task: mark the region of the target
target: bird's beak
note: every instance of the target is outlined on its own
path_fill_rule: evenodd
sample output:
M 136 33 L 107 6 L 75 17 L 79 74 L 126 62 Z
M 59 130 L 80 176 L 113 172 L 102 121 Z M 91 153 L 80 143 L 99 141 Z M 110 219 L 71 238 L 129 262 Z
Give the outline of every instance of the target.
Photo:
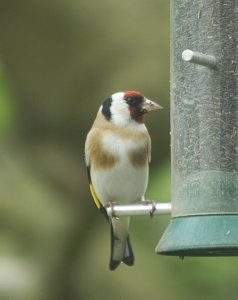
M 148 112 L 159 109 L 162 109 L 163 107 L 156 103 L 146 98 L 145 99 L 142 105 L 143 110 L 145 110 L 145 112 Z

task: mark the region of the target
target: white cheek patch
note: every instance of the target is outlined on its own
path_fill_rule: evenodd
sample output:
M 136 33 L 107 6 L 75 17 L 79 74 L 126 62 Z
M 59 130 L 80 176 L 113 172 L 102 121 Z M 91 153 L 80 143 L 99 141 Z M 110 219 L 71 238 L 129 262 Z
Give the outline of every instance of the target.
M 113 94 L 112 97 L 113 102 L 111 108 L 112 117 L 111 122 L 116 125 L 120 127 L 124 127 L 128 125 L 129 122 L 130 124 L 131 118 L 130 113 L 128 109 L 128 105 L 126 103 L 123 99 L 124 93 L 122 92 L 118 92 L 120 93 Z
M 124 127 L 128 125 L 129 122 L 130 124 L 131 119 L 127 104 L 125 103 L 119 102 L 121 103 L 113 103 L 111 110 L 112 115 L 111 120 L 112 123 L 120 127 Z

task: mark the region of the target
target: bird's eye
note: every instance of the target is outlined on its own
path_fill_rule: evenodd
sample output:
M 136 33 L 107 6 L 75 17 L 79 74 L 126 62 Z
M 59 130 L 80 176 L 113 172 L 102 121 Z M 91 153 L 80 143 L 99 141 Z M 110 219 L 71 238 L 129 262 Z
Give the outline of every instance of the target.
M 136 99 L 131 97 L 130 97 L 126 99 L 126 102 L 130 105 L 132 105 L 136 103 Z

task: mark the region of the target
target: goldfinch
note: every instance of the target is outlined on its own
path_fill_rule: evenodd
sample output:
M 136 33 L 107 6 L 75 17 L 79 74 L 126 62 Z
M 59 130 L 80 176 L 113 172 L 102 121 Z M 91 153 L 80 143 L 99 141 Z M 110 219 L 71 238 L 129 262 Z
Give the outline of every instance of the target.
M 88 173 L 90 189 L 96 206 L 100 209 L 110 223 L 111 233 L 111 253 L 109 266 L 110 270 L 115 270 L 120 263 L 124 263 L 130 266 L 134 265 L 134 257 L 129 237 L 129 217 L 107 217 L 106 206 L 129 204 L 143 201 L 148 182 L 149 166 L 151 151 L 151 142 L 150 137 L 144 122 L 144 115 L 148 112 L 162 108 L 160 105 L 144 97 L 140 92 L 132 91 L 115 93 L 106 99 L 101 106 L 92 127 L 87 136 L 85 146 L 85 156 Z

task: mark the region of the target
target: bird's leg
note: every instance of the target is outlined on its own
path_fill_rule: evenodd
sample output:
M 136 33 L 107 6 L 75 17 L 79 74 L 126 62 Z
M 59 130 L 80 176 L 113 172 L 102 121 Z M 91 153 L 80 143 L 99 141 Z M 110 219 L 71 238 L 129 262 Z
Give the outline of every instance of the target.
M 114 206 L 116 203 L 112 201 L 109 201 L 109 206 L 111 209 L 111 217 L 117 219 L 118 219 L 120 218 L 115 215 Z
M 151 218 L 154 216 L 154 212 L 156 211 L 156 205 L 155 201 L 150 200 L 146 200 L 143 196 L 141 200 L 141 201 L 143 205 L 152 205 L 152 207 L 149 213 Z

